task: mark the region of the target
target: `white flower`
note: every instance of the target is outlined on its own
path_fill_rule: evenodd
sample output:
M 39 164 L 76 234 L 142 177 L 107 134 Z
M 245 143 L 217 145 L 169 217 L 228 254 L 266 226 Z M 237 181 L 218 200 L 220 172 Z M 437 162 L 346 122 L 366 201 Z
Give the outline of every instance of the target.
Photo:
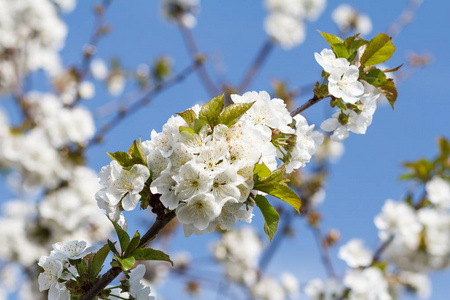
M 76 241 L 64 242 L 59 242 L 52 245 L 53 249 L 51 255 L 60 260 L 69 259 L 74 259 L 72 260 L 80 259 L 84 257 L 96 249 L 93 247 L 86 247 L 86 242 L 80 241 L 74 240 Z
M 51 256 L 44 256 L 39 259 L 38 265 L 45 270 L 41 273 L 40 273 L 38 278 L 39 288 L 40 291 L 49 290 L 48 299 L 51 300 L 59 300 L 61 292 L 64 292 L 65 287 L 57 281 L 62 277 L 63 266 L 62 262 L 55 258 Z
M 364 93 L 364 87 L 362 83 L 358 81 L 359 71 L 357 67 L 352 65 L 346 70 L 342 74 L 335 72 L 331 73 L 329 79 L 329 85 L 328 87 L 330 94 L 337 98 L 342 98 L 344 102 L 352 103 L 356 103 L 359 99 L 358 97 Z
M 215 198 L 216 201 L 220 202 L 226 198 L 230 197 L 237 202 L 240 197 L 241 193 L 237 186 L 244 182 L 242 177 L 236 173 L 236 171 L 233 167 L 229 167 L 214 177 L 211 187 L 211 192 Z
M 151 292 L 151 291 L 149 286 L 144 286 L 141 282 L 146 270 L 145 266 L 141 264 L 138 265 L 138 266 L 130 271 L 130 280 L 129 278 L 130 287 L 129 294 L 135 298 L 137 300 L 153 300 L 156 299 L 152 296 L 150 296 Z
M 198 194 L 186 201 L 186 203 L 180 203 L 176 210 L 176 214 L 180 222 L 184 224 L 192 224 L 195 228 L 199 230 L 203 230 L 207 228 L 210 222 L 214 220 L 220 213 L 221 207 L 218 203 L 215 202 L 214 198 L 211 194 L 205 193 L 201 193 L 203 194 Z
M 286 272 L 284 272 L 281 276 L 281 283 L 287 295 L 291 296 L 289 297 L 294 297 L 298 295 L 299 293 L 299 284 L 298 280 L 293 274 Z
M 350 64 L 346 59 L 342 58 L 336 58 L 336 56 L 332 50 L 328 49 L 323 49 L 321 53 L 320 54 L 316 53 L 314 54 L 317 62 L 325 71 L 326 72 L 332 74 L 338 74 L 342 75 L 343 74 L 345 70 L 349 68 Z
M 254 298 L 266 300 L 281 300 L 285 299 L 285 293 L 283 287 L 276 281 L 272 278 L 268 277 L 263 277 L 256 285 L 252 286 L 250 292 Z
M 219 225 L 222 230 L 230 230 L 236 223 L 239 219 L 240 220 L 250 224 L 253 214 L 252 213 L 254 207 L 250 205 L 247 205 L 243 203 L 235 203 L 233 198 L 229 198 L 229 199 L 222 208 L 221 212 L 217 220 Z
M 94 97 L 95 93 L 95 88 L 93 84 L 91 82 L 87 81 L 84 81 L 79 84 L 78 89 L 79 96 L 83 99 L 90 99 Z
M 420 273 L 416 273 L 405 271 L 401 271 L 399 275 L 399 278 L 403 284 L 408 286 L 408 288 L 413 289 L 416 294 L 421 298 L 424 299 L 428 299 L 431 295 L 431 283 L 429 278 L 427 275 Z
M 213 183 L 211 178 L 206 171 L 199 167 L 195 164 L 190 162 L 181 167 L 178 174 L 171 177 L 178 183 L 175 190 L 177 195 L 177 200 L 186 200 L 196 195 L 209 191 Z
M 173 210 L 177 208 L 179 201 L 176 192 L 176 186 L 179 184 L 172 178 L 173 174 L 170 170 L 165 170 L 167 171 L 162 172 L 159 177 L 155 180 L 153 180 L 151 184 L 150 189 L 153 194 L 161 194 L 160 200 L 165 207 L 171 210 Z
M 365 14 L 359 12 L 349 5 L 345 4 L 341 4 L 333 11 L 332 16 L 333 21 L 337 24 L 338 27 L 341 32 L 345 33 L 353 29 L 354 29 L 356 33 L 360 33 L 361 35 L 365 35 L 369 33 L 372 29 L 372 24 L 370 18 Z
M 362 240 L 358 239 L 351 239 L 346 245 L 342 246 L 339 250 L 338 257 L 346 262 L 349 267 L 354 268 L 361 267 L 365 267 L 370 265 L 372 261 L 372 251 L 364 246 Z
M 96 80 L 100 80 L 101 81 L 106 79 L 109 73 L 108 68 L 104 62 L 103 60 L 96 58 L 97 59 L 93 59 L 91 63 L 90 68 L 92 75 Z
M 121 200 L 123 208 L 128 211 L 134 209 L 141 197 L 139 194 L 144 187 L 146 181 L 150 175 L 148 168 L 142 165 L 136 164 L 128 171 L 122 168 L 116 161 L 111 161 L 111 172 L 113 180 L 105 192 L 112 205 L 117 205 Z
M 309 300 L 333 300 L 340 297 L 343 293 L 345 289 L 342 285 L 338 280 L 334 278 L 329 278 L 325 283 L 319 279 L 314 279 L 308 282 L 304 289 L 305 294 L 309 297 Z
M 388 300 L 392 299 L 388 291 L 388 286 L 387 282 L 379 268 L 370 267 L 362 270 L 358 269 L 352 269 L 347 271 L 344 280 L 345 285 L 351 289 L 349 295 L 349 299 L 353 300 L 366 299 Z
M 434 176 L 431 180 L 426 183 L 426 190 L 428 199 L 434 204 L 439 207 L 444 208 L 450 208 L 450 183 L 446 180 L 440 177 Z
M 123 74 L 117 72 L 115 73 L 109 77 L 107 82 L 108 92 L 113 96 L 118 96 L 123 93 L 126 84 L 126 80 Z
M 291 153 L 291 161 L 286 165 L 286 169 L 287 173 L 291 173 L 294 170 L 305 166 L 310 160 L 315 152 L 317 148 L 323 141 L 323 134 L 314 130 L 314 125 L 309 126 L 305 118 L 300 115 L 294 117 L 296 124 L 296 129 L 295 134 L 297 138 L 296 144 L 294 149 Z M 283 156 L 279 154 L 278 158 L 282 158 Z
M 292 16 L 287 14 L 281 13 L 271 13 L 266 19 L 264 24 L 267 34 L 276 42 L 280 44 L 283 48 L 288 49 L 296 46 L 300 44 L 304 41 L 305 37 L 305 28 L 303 22 Z

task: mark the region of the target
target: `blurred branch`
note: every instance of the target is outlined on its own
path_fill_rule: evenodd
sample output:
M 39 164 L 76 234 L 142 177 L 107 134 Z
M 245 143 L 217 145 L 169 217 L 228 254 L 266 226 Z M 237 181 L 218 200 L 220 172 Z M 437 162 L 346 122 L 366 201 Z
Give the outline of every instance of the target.
M 414 21 L 414 17 L 423 0 L 409 0 L 408 4 L 407 5 L 403 11 L 399 16 L 396 21 L 389 26 L 387 30 L 387 34 L 392 37 L 394 37 L 398 35 L 405 27 Z
M 185 44 L 187 48 L 192 59 L 197 60 L 205 60 L 206 58 L 202 55 L 201 55 L 199 51 L 192 31 L 188 28 L 180 24 L 179 27 Z M 204 65 L 199 66 L 199 76 L 202 83 L 205 88 L 211 97 L 216 96 L 222 92 L 216 85 L 211 78 Z
M 122 271 L 120 267 L 113 267 L 105 273 L 95 285 L 82 296 L 79 300 L 89 300 L 93 299 L 105 288 L 119 275 Z M 171 221 L 175 216 L 175 212 L 171 212 L 162 216 L 158 216 L 155 222 L 152 226 L 147 232 L 141 239 L 139 246 L 140 247 L 144 246 L 159 233 L 159 231 Z
M 247 88 L 251 83 L 263 64 L 266 60 L 269 54 L 273 48 L 273 44 L 271 40 L 267 40 L 263 45 L 260 50 L 252 64 L 251 64 L 238 89 L 240 93 L 241 92 L 245 91 Z
M 336 273 L 329 253 L 328 248 L 324 243 L 323 235 L 321 230 L 318 226 L 311 226 L 311 229 L 317 245 L 318 246 L 322 262 L 324 266 L 329 277 L 337 278 L 336 277 Z
M 99 131 L 91 140 L 86 147 L 93 145 L 102 141 L 105 134 L 109 131 L 116 126 L 128 116 L 136 112 L 146 105 L 151 102 L 150 96 L 155 96 L 164 90 L 170 88 L 176 84 L 181 82 L 185 79 L 197 69 L 202 65 L 203 61 L 199 61 L 197 60 L 190 65 L 177 75 L 170 78 L 169 79 L 150 88 L 145 91 L 143 91 L 138 100 L 134 101 L 126 108 L 119 108 L 117 114 L 110 121 L 103 125 Z

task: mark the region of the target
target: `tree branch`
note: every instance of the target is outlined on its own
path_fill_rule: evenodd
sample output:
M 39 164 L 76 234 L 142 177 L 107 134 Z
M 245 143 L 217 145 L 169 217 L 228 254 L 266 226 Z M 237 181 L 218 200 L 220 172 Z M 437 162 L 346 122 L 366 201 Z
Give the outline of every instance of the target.
M 250 66 L 240 85 L 239 86 L 239 92 L 242 92 L 247 89 L 247 88 L 251 83 L 254 78 L 266 60 L 269 54 L 273 48 L 273 44 L 271 40 L 267 40 L 263 45 L 258 54 L 253 62 Z
M 102 141 L 103 138 L 106 133 L 116 126 L 128 116 L 136 112 L 140 109 L 146 105 L 151 102 L 151 96 L 155 96 L 164 90 L 176 84 L 181 82 L 202 65 L 203 61 L 197 60 L 177 75 L 169 79 L 162 83 L 143 91 L 138 100 L 133 102 L 129 107 L 122 110 L 119 109 L 118 113 L 108 123 L 104 124 L 97 134 L 90 140 L 86 147 L 89 147 Z
M 319 227 L 311 227 L 312 232 L 318 246 L 321 257 L 322 262 L 324 266 L 329 277 L 337 278 L 336 277 L 336 273 L 329 254 L 328 247 L 326 247 L 323 243 L 323 238 L 322 233 Z
M 95 285 L 82 296 L 79 300 L 89 300 L 93 299 L 117 277 L 122 271 L 120 267 L 113 267 L 105 273 Z M 165 227 L 175 216 L 175 212 L 170 212 L 161 217 L 157 217 L 156 221 L 149 230 L 145 233 L 140 242 L 139 247 L 143 247 L 144 246 L 159 233 L 161 229 Z
M 318 98 L 315 94 L 314 97 L 308 100 L 308 101 L 298 108 L 291 112 L 291 115 L 292 117 L 298 114 L 299 114 L 315 104 L 326 98 L 327 97 L 322 98 Z
M 192 59 L 197 60 L 201 59 L 202 61 L 206 58 L 200 54 L 194 37 L 190 29 L 180 24 L 179 27 L 185 44 Z M 208 93 L 211 97 L 216 96 L 222 92 L 216 85 L 211 78 L 203 64 L 199 68 L 199 76 L 202 83 Z

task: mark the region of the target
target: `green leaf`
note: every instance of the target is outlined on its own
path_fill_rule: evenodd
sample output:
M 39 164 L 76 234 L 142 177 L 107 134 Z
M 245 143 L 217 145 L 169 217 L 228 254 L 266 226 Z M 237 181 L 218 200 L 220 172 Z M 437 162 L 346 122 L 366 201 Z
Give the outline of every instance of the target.
M 120 227 L 117 222 L 111 220 L 111 221 L 113 224 L 118 237 L 121 248 L 122 253 L 126 250 L 130 242 L 130 238 L 127 232 Z
M 439 137 L 438 141 L 439 145 L 440 153 L 440 158 L 441 160 L 445 160 L 449 157 L 450 153 L 450 146 L 449 141 L 442 137 Z
M 173 267 L 173 263 L 168 255 L 161 251 L 152 249 L 150 248 L 137 248 L 136 250 L 132 252 L 132 254 L 136 260 L 152 260 L 165 261 L 170 262 Z
M 334 35 L 327 33 L 323 33 L 325 32 L 318 31 L 325 39 L 331 47 L 334 43 L 335 44 L 343 43 L 343 40 L 340 38 Z
M 260 178 L 264 178 L 268 176 L 270 176 L 271 172 L 269 168 L 263 163 L 259 164 L 256 164 L 254 169 L 253 174 L 260 176 L 258 177 Z
M 347 59 L 349 57 L 349 53 L 347 49 L 344 44 L 340 43 L 338 43 L 331 45 L 331 46 L 337 58 L 343 58 Z
M 299 214 L 300 212 L 301 200 L 297 194 L 292 190 L 288 187 L 286 183 L 266 183 L 264 184 L 259 184 L 254 186 L 254 189 L 264 192 L 280 199 L 284 201 L 296 209 Z
M 138 231 L 136 231 L 135 235 L 134 235 L 129 244 L 124 254 L 124 257 L 128 257 L 130 253 L 132 253 L 139 245 L 141 238 L 140 240 L 140 235 Z
M 190 134 L 196 134 L 196 131 L 190 127 L 180 126 L 179 129 L 180 133 L 185 132 L 186 132 Z
M 361 79 L 363 79 L 365 80 L 369 83 L 375 86 L 380 86 L 386 83 L 388 81 L 384 72 L 380 70 L 375 68 L 376 69 L 373 69 L 366 74 L 363 75 Z
M 382 63 L 386 61 L 394 54 L 395 48 L 392 42 L 390 37 L 386 34 L 380 33 L 368 43 L 366 48 L 359 62 L 363 65 L 368 66 Z
M 115 244 L 116 242 L 113 243 L 112 241 L 108 240 L 107 241 L 108 245 L 110 249 L 116 256 L 120 256 L 120 255 L 117 250 L 115 246 Z
M 102 268 L 105 260 L 107 257 L 110 251 L 110 246 L 106 243 L 104 246 L 95 253 L 92 263 L 90 266 L 90 278 L 94 278 L 98 275 Z
M 268 237 L 271 242 L 272 242 L 274 236 L 278 228 L 279 216 L 278 212 L 273 208 L 265 197 L 260 195 L 257 195 L 255 199 L 256 205 L 258 206 L 262 213 L 265 222 L 264 229 L 264 230 Z
M 386 96 L 393 110 L 394 108 L 394 104 L 398 96 L 398 95 L 393 79 L 387 79 L 386 83 L 382 84 L 383 85 L 376 86 L 379 91 Z
M 235 124 L 241 117 L 243 115 L 251 108 L 254 103 L 254 102 L 250 103 L 236 103 L 229 106 L 225 108 L 224 112 L 219 116 L 216 122 L 216 124 L 223 124 L 229 127 Z
M 191 109 L 189 109 L 181 113 L 177 113 L 177 115 L 181 116 L 186 122 L 188 125 L 189 126 L 193 123 L 196 118 L 197 120 L 197 116 L 196 113 Z
M 199 133 L 202 128 L 207 124 L 208 124 L 208 121 L 202 119 L 200 120 L 201 119 L 196 119 L 193 124 L 193 127 L 194 133 Z
M 111 153 L 107 152 L 107 155 L 112 159 L 116 161 L 123 167 L 128 167 L 133 165 L 136 163 L 140 163 L 134 161 L 132 156 L 129 153 L 121 151 L 116 151 L 118 152 Z
M 123 258 L 123 259 L 119 257 L 115 257 L 120 264 L 122 268 L 123 271 L 129 271 L 134 265 L 136 260 L 133 256 L 129 256 L 131 257 Z
M 284 164 L 272 172 L 271 173 L 271 174 L 265 177 L 262 177 L 256 178 L 255 183 L 255 185 L 259 184 L 272 183 L 279 183 L 285 181 L 286 169 Z
M 128 152 L 134 159 L 134 161 L 138 161 L 140 164 L 147 165 L 146 158 L 146 157 L 143 150 L 141 141 L 134 140 L 133 144 L 132 145 L 129 149 Z
M 199 113 L 199 119 L 201 120 L 205 120 L 207 124 L 208 123 L 212 125 L 213 121 L 219 116 L 222 111 L 224 107 L 224 98 L 225 94 L 222 94 L 218 96 L 213 98 L 208 102 L 203 105 Z
M 352 42 L 352 43 L 347 46 L 348 52 L 351 54 L 356 52 L 360 47 L 369 43 L 367 40 L 359 39 L 357 39 Z

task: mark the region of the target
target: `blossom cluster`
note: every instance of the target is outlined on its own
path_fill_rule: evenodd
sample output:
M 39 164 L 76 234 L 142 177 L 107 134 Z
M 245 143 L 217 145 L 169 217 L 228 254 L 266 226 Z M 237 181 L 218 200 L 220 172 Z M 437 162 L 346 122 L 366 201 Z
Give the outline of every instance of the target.
M 44 291 L 48 290 L 48 300 L 66 300 L 71 299 L 71 287 L 79 275 L 77 269 L 77 265 L 81 259 L 85 258 L 90 253 L 94 252 L 94 247 L 86 247 L 86 242 L 76 240 L 64 243 L 62 242 L 52 245 L 53 249 L 49 256 L 42 256 L 39 260 L 38 265 L 44 270 L 38 275 L 39 291 Z M 117 299 L 118 295 L 124 299 L 154 300 L 154 297 L 150 296 L 151 291 L 149 286 L 144 286 L 141 282 L 146 270 L 145 265 L 139 265 L 130 271 L 129 278 L 125 280 L 128 282 L 126 292 L 122 292 L 118 289 L 113 291 L 107 299 Z M 120 284 L 124 285 L 124 280 Z
M 298 295 L 299 291 L 299 284 L 297 278 L 290 273 L 286 272 L 282 274 L 280 280 L 267 276 L 261 278 L 258 273 L 258 263 L 264 248 L 263 242 L 253 229 L 249 227 L 243 227 L 226 232 L 222 235 L 221 240 L 213 244 L 211 250 L 215 259 L 220 262 L 225 270 L 225 274 L 232 282 L 240 284 L 248 289 L 253 298 L 264 300 L 277 300 L 290 299 Z
M 249 108 L 234 123 L 227 126 L 223 124 L 211 125 L 205 124 L 195 132 L 186 131 L 189 125 L 180 115 L 171 117 L 160 132 L 152 131 L 150 140 L 142 142 L 142 149 L 148 166 L 136 164 L 131 168 L 125 169 L 115 161 L 102 168 L 99 177 L 103 187 L 96 195 L 99 206 L 104 209 L 113 220 L 122 220 L 121 211 L 134 209 L 141 196 L 140 194 L 151 172 L 151 180 L 150 189 L 152 194 L 160 194 L 160 200 L 167 209 L 176 211 L 177 218 L 183 225 L 185 236 L 214 231 L 217 225 L 226 230 L 231 229 L 238 220 L 250 222 L 254 203 L 252 199 L 258 192 L 253 190 L 254 184 L 253 172 L 256 164 L 264 164 L 270 171 L 274 171 L 282 161 L 287 173 L 304 166 L 309 162 L 317 147 L 323 140 L 322 134 L 314 130 L 302 116 L 291 117 L 282 99 L 273 99 L 265 92 L 249 92 L 242 95 L 230 95 L 235 105 L 241 107 L 246 104 Z M 187 111 L 198 118 L 204 108 L 198 105 Z
M 372 24 L 369 16 L 356 10 L 355 8 L 347 4 L 341 4 L 334 10 L 332 14 L 332 18 L 338 27 L 341 33 L 346 33 L 353 29 L 356 32 L 362 35 L 366 35 L 370 33 L 372 29 Z
M 426 183 L 427 198 L 432 204 L 419 208 L 413 207 L 404 202 L 398 202 L 391 200 L 387 200 L 380 213 L 375 219 L 375 224 L 379 230 L 379 236 L 381 240 L 393 239 L 386 250 L 386 258 L 396 264 L 397 267 L 403 270 L 413 272 L 425 272 L 440 269 L 447 267 L 450 263 L 450 183 L 446 179 L 436 176 Z
M 279 43 L 284 48 L 289 49 L 300 44 L 304 41 L 306 34 L 305 21 L 313 21 L 318 18 L 325 8 L 326 4 L 326 0 L 266 0 L 265 2 L 266 8 L 270 11 L 265 21 L 265 30 L 274 42 Z
M 354 104 L 357 107 L 353 109 L 347 108 L 345 111 L 339 110 L 330 118 L 325 120 L 321 125 L 321 129 L 328 132 L 332 132 L 331 139 L 336 142 L 341 142 L 348 137 L 350 131 L 359 134 L 365 134 L 369 125 L 372 123 L 373 116 L 377 107 L 377 100 L 383 96 L 377 88 L 370 84 L 364 81 L 359 81 L 359 70 L 357 66 L 351 65 L 347 59 L 343 58 L 337 58 L 334 52 L 329 49 L 324 49 L 320 54 L 315 53 L 316 60 L 329 75 L 328 79 L 329 83 L 328 88 L 330 94 L 337 99 L 341 99 L 346 103 Z M 345 115 L 345 118 L 340 117 Z
M 58 10 L 52 1 L 46 0 L 20 0 L 16 1 L 0 0 L 0 55 L 0 93 L 9 93 L 21 83 L 17 80 L 24 77 L 30 72 L 42 69 L 53 76 L 59 73 L 62 69 L 58 52 L 63 46 L 67 32 L 67 28 L 60 18 Z M 57 3 L 61 4 L 68 1 L 62 1 L 58 0 Z

